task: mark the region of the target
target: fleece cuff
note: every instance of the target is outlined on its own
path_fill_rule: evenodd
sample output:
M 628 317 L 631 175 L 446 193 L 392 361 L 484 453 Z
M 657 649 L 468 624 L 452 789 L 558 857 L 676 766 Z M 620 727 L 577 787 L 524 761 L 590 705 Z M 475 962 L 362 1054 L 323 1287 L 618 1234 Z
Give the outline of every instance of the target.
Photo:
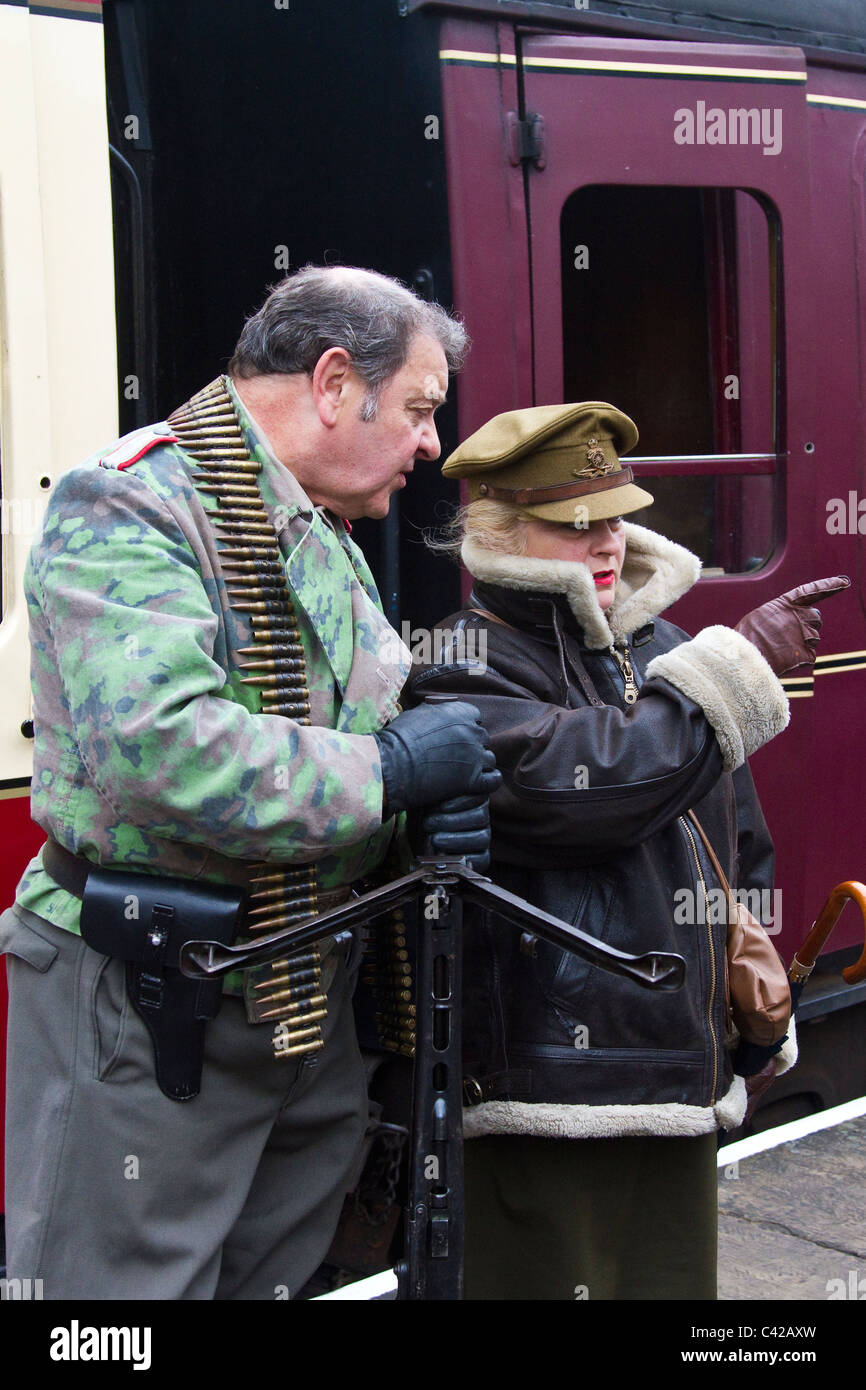
M 716 734 L 726 771 L 732 771 L 787 726 L 790 716 L 788 699 L 779 681 L 756 647 L 733 629 L 718 625 L 703 629 L 695 638 L 652 660 L 647 667 L 647 677 L 663 678 L 700 706 Z
M 798 1047 L 795 1018 L 792 1014 L 788 1027 L 787 1037 L 780 1051 L 773 1058 L 777 1077 L 783 1074 L 794 1066 L 798 1058 Z

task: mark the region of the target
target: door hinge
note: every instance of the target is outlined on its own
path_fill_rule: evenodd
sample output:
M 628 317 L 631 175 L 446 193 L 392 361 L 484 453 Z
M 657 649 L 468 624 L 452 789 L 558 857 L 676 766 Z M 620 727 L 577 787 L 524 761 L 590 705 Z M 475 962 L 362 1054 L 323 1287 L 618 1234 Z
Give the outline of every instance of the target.
M 506 115 L 506 128 L 507 150 L 509 161 L 514 167 L 525 161 L 531 161 L 536 168 L 543 169 L 546 163 L 546 151 L 545 122 L 543 116 L 533 112 L 528 113 L 525 119 L 521 119 L 516 111 L 508 111 Z

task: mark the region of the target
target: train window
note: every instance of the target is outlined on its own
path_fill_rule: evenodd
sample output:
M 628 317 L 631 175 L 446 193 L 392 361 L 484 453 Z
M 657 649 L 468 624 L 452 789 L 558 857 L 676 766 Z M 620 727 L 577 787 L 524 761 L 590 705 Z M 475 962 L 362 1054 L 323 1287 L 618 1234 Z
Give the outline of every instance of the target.
M 746 572 L 760 567 L 771 555 L 775 538 L 776 399 L 778 336 L 775 326 L 779 225 L 771 205 L 745 190 L 647 186 L 593 185 L 578 189 L 565 203 L 561 220 L 565 399 L 609 400 L 634 418 L 640 431 L 638 471 L 656 503 L 632 518 L 681 542 L 701 557 L 707 574 Z

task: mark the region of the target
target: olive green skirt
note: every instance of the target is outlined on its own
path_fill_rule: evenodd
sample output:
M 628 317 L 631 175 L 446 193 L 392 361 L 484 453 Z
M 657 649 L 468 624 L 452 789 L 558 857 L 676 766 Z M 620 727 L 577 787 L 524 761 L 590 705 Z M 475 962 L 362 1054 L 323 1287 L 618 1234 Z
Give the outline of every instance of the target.
M 465 1298 L 469 1300 L 711 1300 L 716 1298 L 717 1232 L 716 1134 L 698 1136 L 565 1140 L 503 1135 L 472 1139 L 465 1144 L 466 1200 Z

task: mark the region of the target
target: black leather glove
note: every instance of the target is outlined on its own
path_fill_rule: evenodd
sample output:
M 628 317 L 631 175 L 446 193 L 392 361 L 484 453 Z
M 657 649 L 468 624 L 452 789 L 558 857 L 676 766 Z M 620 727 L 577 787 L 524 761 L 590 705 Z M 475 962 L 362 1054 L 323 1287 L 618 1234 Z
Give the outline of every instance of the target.
M 420 816 L 417 845 L 418 852 L 466 859 L 470 867 L 484 873 L 489 866 L 491 837 L 488 796 L 451 798 L 427 810 Z
M 753 643 L 778 677 L 802 664 L 814 664 L 822 623 L 821 615 L 814 604 L 820 600 L 850 587 L 850 580 L 844 575 L 803 585 L 768 602 L 744 616 L 734 629 Z
M 452 798 L 465 795 L 486 796 L 500 784 L 502 775 L 495 770 L 495 758 L 488 746 L 488 737 L 475 706 L 461 700 L 422 705 L 401 714 L 384 729 L 373 735 L 379 746 L 385 794 L 385 814 L 389 815 L 418 806 L 433 806 Z

